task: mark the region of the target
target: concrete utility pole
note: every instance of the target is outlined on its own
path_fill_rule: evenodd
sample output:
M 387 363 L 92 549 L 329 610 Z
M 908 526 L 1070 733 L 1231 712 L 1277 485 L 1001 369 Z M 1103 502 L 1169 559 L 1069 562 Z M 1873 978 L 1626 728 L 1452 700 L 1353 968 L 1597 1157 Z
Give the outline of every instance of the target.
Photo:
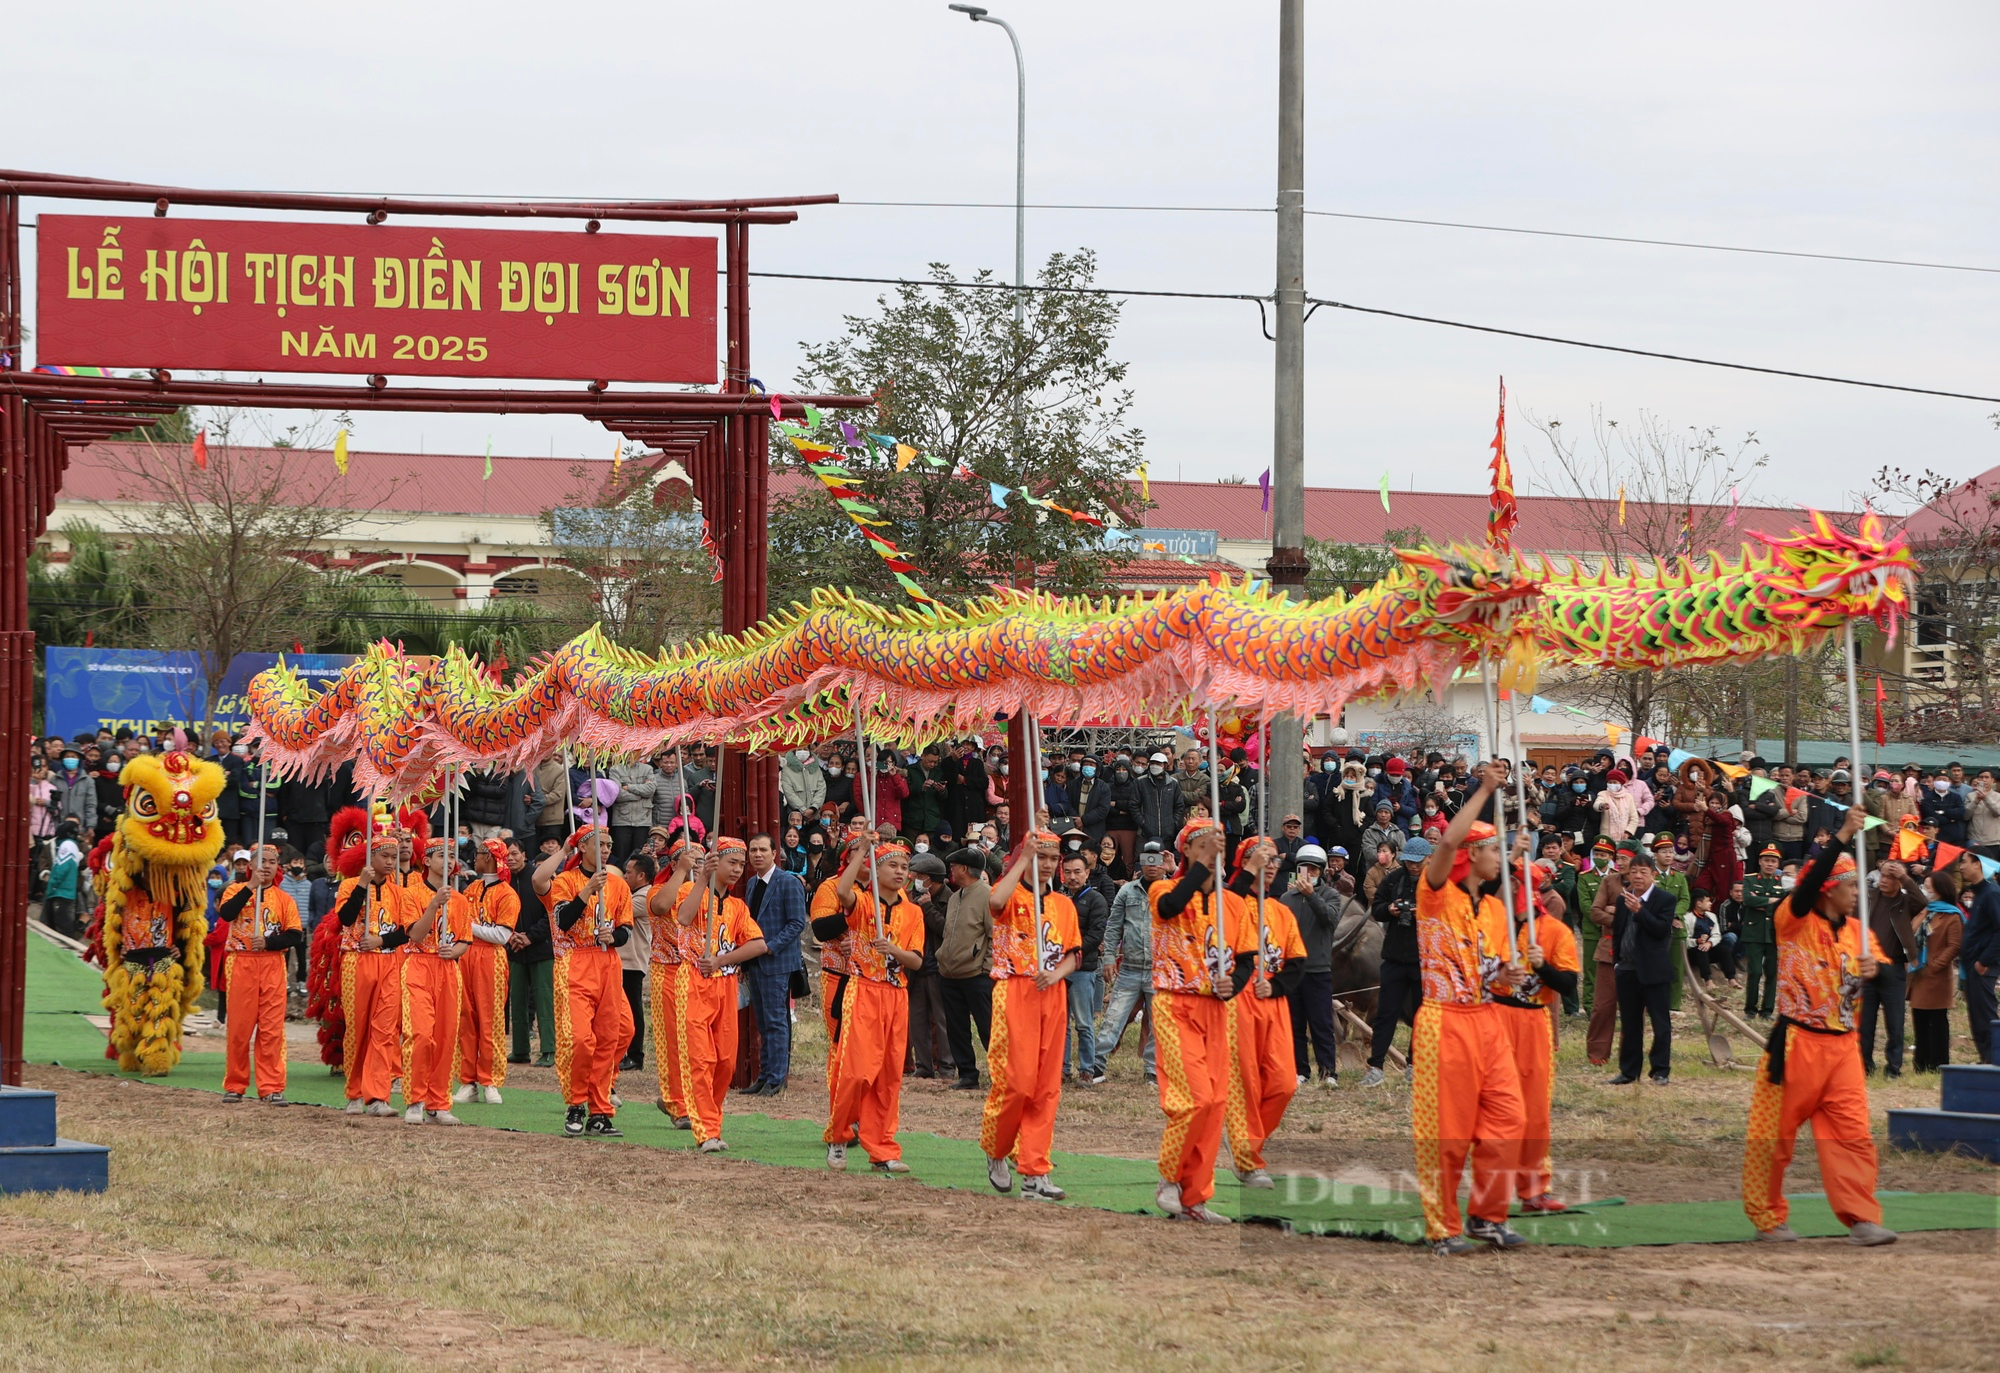
M 1280 0 L 1275 335 L 1274 445 L 1272 467 L 1272 516 L 1273 550 L 1266 571 L 1275 588 L 1302 597 L 1307 567 L 1303 522 L 1304 460 L 1304 26 L 1305 0 Z M 1271 720 L 1262 779 L 1275 801 L 1269 808 L 1274 824 L 1304 803 L 1303 722 L 1291 716 Z

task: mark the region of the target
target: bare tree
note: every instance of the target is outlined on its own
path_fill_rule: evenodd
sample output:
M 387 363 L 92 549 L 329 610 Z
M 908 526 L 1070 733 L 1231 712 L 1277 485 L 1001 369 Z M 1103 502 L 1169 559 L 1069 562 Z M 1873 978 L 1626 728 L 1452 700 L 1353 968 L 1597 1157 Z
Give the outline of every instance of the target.
M 1385 717 L 1379 730 L 1369 731 L 1371 752 L 1395 752 L 1419 758 L 1434 750 L 1449 756 L 1457 751 L 1464 735 L 1479 736 L 1482 723 L 1474 717 L 1454 714 L 1427 695 L 1406 698 Z
M 660 456 L 633 449 L 615 477 L 600 465 L 576 465 L 571 470 L 576 483 L 567 505 L 543 512 L 554 556 L 575 576 L 553 578 L 540 597 L 545 613 L 583 628 L 595 620 L 616 643 L 648 652 L 678 644 L 719 627 L 721 604 L 712 555 L 702 544 L 702 523 L 685 480 L 646 469 Z
M 258 417 L 227 411 L 211 415 L 202 436 L 206 465 L 197 465 L 191 447 L 151 441 L 106 449 L 105 465 L 118 475 L 119 496 L 97 503 L 108 527 L 141 535 L 132 550 L 154 603 L 148 624 L 157 642 L 191 648 L 201 655 L 205 685 L 202 715 L 204 733 L 212 723 L 223 678 L 235 653 L 282 650 L 292 644 L 320 574 L 306 559 L 351 525 L 357 514 L 376 509 L 395 484 L 367 486 L 341 476 L 323 452 L 310 451 L 345 419 L 312 416 L 255 444 L 237 443 L 236 434 L 259 427 Z
M 1927 469 L 1915 473 L 1887 465 L 1875 475 L 1867 495 L 1874 504 L 1901 505 L 1912 510 L 1903 527 L 1923 567 L 1911 626 L 1917 658 L 1917 679 L 1904 682 L 1905 718 L 1899 722 L 1898 737 L 1969 741 L 2000 737 L 2000 693 L 1991 651 L 2000 638 L 2000 483 L 1979 477 L 1964 481 Z
M 1587 435 L 1573 435 L 1558 418 L 1540 419 L 1524 409 L 1524 419 L 1542 436 L 1542 455 L 1530 454 L 1529 467 L 1537 492 L 1563 498 L 1564 545 L 1588 564 L 1607 564 L 1614 572 L 1654 569 L 1680 556 L 1696 557 L 1725 540 L 1729 510 L 1769 460 L 1753 431 L 1731 446 L 1714 427 L 1674 427 L 1647 411 L 1625 424 L 1594 407 Z M 1684 697 L 1691 673 L 1666 672 L 1588 674 L 1573 684 L 1578 704 L 1596 707 L 1637 733 L 1651 733 Z M 1742 700 L 1758 700 L 1745 678 L 1736 681 L 1738 723 L 1744 719 Z

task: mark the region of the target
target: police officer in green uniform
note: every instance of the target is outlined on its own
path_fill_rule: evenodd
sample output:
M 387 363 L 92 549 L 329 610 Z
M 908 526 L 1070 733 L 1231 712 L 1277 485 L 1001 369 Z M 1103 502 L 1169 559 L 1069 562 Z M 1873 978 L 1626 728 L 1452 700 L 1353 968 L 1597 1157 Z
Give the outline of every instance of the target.
M 1779 874 L 1781 855 L 1777 845 L 1769 844 L 1758 855 L 1758 871 L 1743 882 L 1742 923 L 1739 939 L 1739 958 L 1746 971 L 1745 1015 L 1770 1019 L 1774 1013 L 1777 971 L 1774 911 L 1786 895 Z
M 1669 992 L 1669 1011 L 1680 1011 L 1682 1002 L 1687 932 L 1685 918 L 1692 906 L 1692 893 L 1687 876 L 1677 863 L 1675 841 L 1670 835 L 1662 835 L 1655 839 L 1653 847 L 1656 863 L 1656 879 L 1654 885 L 1670 891 L 1675 897 L 1675 923 L 1671 933 L 1669 950 L 1671 977 Z
M 1575 887 L 1576 900 L 1571 908 L 1578 913 L 1577 930 L 1581 943 L 1581 958 L 1583 969 L 1580 997 L 1580 1006 L 1587 1008 L 1594 1004 L 1595 964 L 1594 955 L 1596 946 L 1604 932 L 1587 917 L 1605 875 L 1613 867 L 1617 845 L 1610 837 L 1599 835 L 1591 850 L 1591 869 L 1577 876 Z

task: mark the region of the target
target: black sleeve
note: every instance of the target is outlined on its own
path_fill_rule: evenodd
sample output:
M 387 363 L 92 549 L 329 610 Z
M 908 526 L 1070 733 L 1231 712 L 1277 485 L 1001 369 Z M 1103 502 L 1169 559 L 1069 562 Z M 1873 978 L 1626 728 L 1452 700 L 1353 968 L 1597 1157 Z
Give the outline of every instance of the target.
M 613 947 L 623 947 L 629 941 L 632 927 L 621 925 L 614 928 L 613 941 Z
M 304 935 L 302 930 L 282 930 L 266 937 L 266 951 L 280 951 L 304 946 Z
M 383 951 L 397 948 L 407 943 L 410 937 L 407 930 L 402 928 L 397 928 L 387 932 L 381 936 Z
M 1256 970 L 1256 954 L 1252 952 L 1238 953 L 1234 961 L 1232 977 L 1235 993 L 1240 995 L 1252 978 Z
M 337 912 L 339 923 L 344 927 L 353 925 L 360 916 L 365 907 L 367 892 L 366 883 L 357 882 Z
M 1186 871 L 1172 889 L 1159 900 L 1158 911 L 1161 918 L 1170 919 L 1179 917 L 1196 894 L 1204 887 L 1210 875 L 1205 866 L 1191 862 Z
M 556 908 L 554 913 L 558 926 L 562 931 L 567 932 L 583 918 L 587 909 L 586 903 L 580 898 L 571 900 Z
M 845 933 L 848 925 L 848 915 L 837 912 L 832 914 L 816 918 L 811 921 L 812 929 L 815 938 L 823 943 L 837 939 Z
M 1254 892 L 1254 874 L 1247 869 L 1239 869 L 1237 873 L 1230 879 L 1227 885 L 1228 890 L 1240 896 L 1251 896 Z
M 1568 997 L 1576 993 L 1579 983 L 1579 973 L 1572 971 L 1545 967 L 1536 974 L 1543 985 L 1555 991 L 1561 996 Z
M 1841 845 L 1829 842 L 1801 873 L 1794 887 L 1792 908 L 1795 913 L 1810 913 L 1815 909 L 1819 897 L 1841 853 L 1845 851 Z
M 1278 994 L 1287 996 L 1302 982 L 1305 970 L 1302 962 L 1288 962 L 1280 970 L 1273 980 L 1275 989 Z
M 246 884 L 232 897 L 218 906 L 217 913 L 219 919 L 232 922 L 238 918 L 249 903 L 253 894 L 252 886 Z

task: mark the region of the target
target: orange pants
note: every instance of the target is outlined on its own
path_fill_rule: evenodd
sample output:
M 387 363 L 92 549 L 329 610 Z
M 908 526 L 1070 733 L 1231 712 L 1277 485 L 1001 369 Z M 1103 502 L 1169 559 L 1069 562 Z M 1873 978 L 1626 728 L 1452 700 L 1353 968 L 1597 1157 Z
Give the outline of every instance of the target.
M 1061 1091 L 1062 1057 L 1068 1014 L 1067 983 L 1059 980 L 1048 989 L 1037 989 L 1031 977 L 1012 976 L 996 984 L 987 1057 L 991 1083 L 981 1122 L 980 1147 L 990 1159 L 1014 1154 L 1023 1175 L 1044 1176 L 1050 1172 L 1049 1153 Z
M 388 1101 L 392 1078 L 401 1070 L 401 958 L 380 952 L 347 951 L 343 953 L 341 1001 L 345 1017 L 343 1060 L 347 1100 Z
M 692 1099 L 689 1114 L 697 1141 L 720 1137 L 724 1101 L 735 1073 L 738 1042 L 738 976 L 705 977 L 689 966 L 689 978 L 683 1010 L 686 1031 L 682 1041 L 682 1075 Z
M 402 1087 L 405 1105 L 421 1105 L 431 1111 L 449 1111 L 454 1062 L 459 1042 L 459 1009 L 463 991 L 459 965 L 431 953 L 413 953 L 404 960 L 403 1022 L 405 1036 L 410 1046 L 410 1059 Z
M 480 941 L 473 943 L 458 964 L 463 990 L 459 1015 L 459 1039 L 455 1076 L 464 1083 L 498 1087 L 505 1084 L 507 1056 L 506 1048 L 509 966 L 504 947 Z
M 652 1014 L 651 1037 L 661 1101 L 673 1117 L 691 1116 L 684 1087 L 682 1059 L 685 1030 L 679 1016 L 685 983 L 689 975 L 685 964 L 656 961 L 649 966 L 649 1001 Z
M 1497 1223 L 1506 1221 L 1525 1117 L 1518 1074 L 1498 1005 L 1444 1005 L 1428 1000 L 1418 1009 L 1413 1031 L 1413 1136 L 1417 1173 L 1428 1238 L 1437 1241 L 1462 1232 L 1458 1185 L 1469 1155 L 1472 1163 L 1471 1215 Z
M 858 1130 L 860 1143 L 873 1163 L 901 1158 L 901 1148 L 896 1139 L 909 1013 L 907 989 L 858 977 L 849 977 L 843 996 L 840 1038 L 830 1057 L 829 1080 L 835 1084 L 823 1141 L 828 1144 L 844 1143 Z
M 1782 1188 L 1801 1124 L 1811 1122 L 1824 1190 L 1831 1209 L 1843 1225 L 1881 1221 L 1882 1211 L 1875 1194 L 1878 1158 L 1872 1134 L 1863 1066 L 1852 1033 L 1822 1034 L 1788 1028 L 1783 1086 L 1768 1081 L 1768 1055 L 1760 1057 L 1746 1133 L 1743 1188 L 1745 1213 L 1759 1231 L 1784 1225 L 1790 1212 Z
M 1282 993 L 1267 999 L 1255 997 L 1254 987 L 1248 987 L 1230 1003 L 1236 1022 L 1239 1087 L 1231 1096 L 1225 1120 L 1235 1167 L 1245 1171 L 1266 1166 L 1262 1148 L 1277 1127 L 1298 1087 L 1289 1005 Z
M 566 1105 L 586 1105 L 590 1114 L 614 1115 L 610 1097 L 615 1082 L 617 1065 L 629 1045 L 633 1030 L 631 1012 L 624 994 L 620 958 L 614 949 L 580 948 L 554 960 L 553 976 L 556 1029 L 556 1071 Z
M 287 1078 L 285 1023 L 287 1000 L 286 955 L 282 952 L 244 952 L 228 954 L 227 1000 L 228 1014 L 224 1087 L 227 1092 L 247 1093 L 252 1079 L 252 1034 L 255 1030 L 255 1083 L 259 1097 L 283 1092 Z
M 1183 1204 L 1192 1206 L 1206 1202 L 1214 1194 L 1214 1169 L 1232 1088 L 1231 1061 L 1235 1053 L 1235 1018 L 1228 1003 L 1213 997 L 1158 991 L 1153 999 L 1156 1064 L 1162 1108 L 1168 1118 L 1157 1165 L 1163 1181 L 1180 1183 Z
M 1525 1115 L 1513 1191 L 1524 1200 L 1548 1194 L 1553 1180 L 1550 1159 L 1554 1040 L 1553 1022 L 1547 1007 L 1531 1009 L 1499 1004 L 1498 1011 L 1504 1025 L 1519 1080 Z

